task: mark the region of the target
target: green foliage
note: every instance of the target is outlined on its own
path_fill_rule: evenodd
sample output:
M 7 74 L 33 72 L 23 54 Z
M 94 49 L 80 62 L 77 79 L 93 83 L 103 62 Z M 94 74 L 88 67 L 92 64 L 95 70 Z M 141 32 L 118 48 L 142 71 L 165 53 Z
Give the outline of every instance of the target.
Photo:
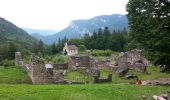
M 52 63 L 66 63 L 68 61 L 68 57 L 63 55 L 56 55 L 52 56 L 45 56 L 45 60 Z
M 57 43 L 54 43 L 46 48 L 46 53 L 50 55 L 54 55 L 61 52 L 63 49 L 64 45 L 68 40 L 66 37 L 62 40 L 59 39 Z
M 79 51 L 85 51 L 86 49 L 85 45 L 79 45 L 78 48 Z
M 105 27 L 104 30 L 100 29 L 99 29 L 97 33 L 95 32 L 91 35 L 93 36 L 91 36 L 87 34 L 85 35 L 83 41 L 84 39 L 84 45 L 85 45 L 87 49 L 94 49 L 105 50 L 110 49 L 114 51 L 124 51 L 124 47 L 126 43 L 126 39 L 127 33 L 126 29 L 125 29 L 121 31 L 114 31 L 111 33 L 108 28 L 109 27 Z
M 5 45 L 9 43 L 6 42 L 9 42 L 14 43 L 15 46 L 16 44 L 20 46 L 22 50 L 31 51 L 31 49 L 33 45 L 33 44 L 37 42 L 37 40 L 33 38 L 27 33 L 12 23 L 2 18 L 0 18 L 0 45 L 5 44 Z
M 5 66 L 3 67 L 7 67 L 15 65 L 15 64 L 14 60 L 10 60 L 6 59 L 4 61 L 3 59 L 0 63 L 0 65 Z
M 111 56 L 112 52 L 111 50 L 93 50 L 91 53 L 92 56 Z
M 68 39 L 65 37 L 65 38 L 61 40 L 59 39 L 57 43 L 53 43 L 52 45 L 48 46 L 46 50 L 47 54 L 52 54 L 50 55 L 60 53 L 63 49 L 65 43 L 67 42 L 69 44 L 73 44 L 77 46 L 79 51 L 82 52 L 80 51 L 85 51 L 87 49 L 92 49 L 105 50 L 109 49 L 115 51 L 124 51 L 125 45 L 127 41 L 127 38 L 128 34 L 126 29 L 124 29 L 121 31 L 117 30 L 117 31 L 110 32 L 109 28 L 107 27 L 106 27 L 103 29 L 99 28 L 98 32 L 94 32 L 91 36 L 88 34 L 84 34 L 86 35 L 82 38 Z
M 3 59 L 1 60 L 6 59 L 14 59 L 15 57 L 15 52 L 20 51 L 18 50 L 22 50 L 21 49 L 20 45 L 14 42 L 3 42 L 5 43 L 0 43 L 0 59 Z
M 170 19 L 169 17 L 170 5 L 169 1 L 165 0 L 129 0 L 128 4 L 127 5 L 128 16 L 130 29 L 130 35 L 133 41 L 135 41 L 138 45 L 139 43 L 139 47 L 145 50 L 145 54 L 148 59 L 149 59 L 155 64 L 170 66 L 170 29 Z
M 45 45 L 44 44 L 40 39 L 39 42 L 34 44 L 33 47 L 33 53 L 38 54 L 42 56 L 43 53 L 44 55 L 45 51 Z
M 109 71 L 106 69 L 101 69 L 100 72 L 100 77 L 108 77 Z
M 55 63 L 66 63 L 68 59 L 66 56 L 55 56 L 55 57 L 52 61 Z

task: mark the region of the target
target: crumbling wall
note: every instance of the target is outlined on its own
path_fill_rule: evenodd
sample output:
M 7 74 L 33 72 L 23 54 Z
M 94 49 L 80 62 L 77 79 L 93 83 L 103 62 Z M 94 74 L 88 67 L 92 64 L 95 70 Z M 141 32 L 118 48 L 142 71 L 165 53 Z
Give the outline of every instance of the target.
M 94 59 L 89 56 L 71 56 L 70 55 L 69 60 L 68 66 L 69 64 L 69 69 L 73 70 L 77 70 L 82 71 L 86 73 L 91 76 L 93 76 L 97 75 L 97 71 L 98 69 L 95 59 Z
M 60 64 L 45 64 L 45 61 L 41 58 L 37 56 L 34 54 L 32 54 L 30 59 L 29 64 L 23 64 L 23 59 L 22 61 L 21 53 L 20 52 L 16 52 L 15 57 L 16 57 L 15 59 L 16 65 L 20 66 L 25 69 L 32 80 L 33 84 L 38 84 L 55 83 L 69 83 L 64 80 L 64 76 L 67 71 L 70 70 L 75 70 L 83 72 L 94 78 L 94 83 L 104 82 L 108 82 L 112 80 L 110 73 L 108 77 L 109 78 L 100 78 L 100 71 L 97 64 L 96 60 L 89 56 L 70 56 L 68 63 Z
M 67 70 L 68 68 L 68 63 L 64 63 L 62 64 L 52 64 L 53 66 L 53 70 L 60 70 L 58 69 Z
M 99 76 L 94 76 L 93 79 L 93 83 L 97 83 L 108 82 L 112 82 L 112 74 L 108 74 L 108 77 L 106 78 L 101 78 L 99 74 Z
M 69 59 L 69 67 L 74 67 L 72 66 L 77 67 L 87 67 L 85 68 L 91 67 L 90 62 L 90 57 L 88 56 L 79 56 L 81 57 L 75 56 L 70 56 Z
M 23 61 L 22 56 L 20 52 L 16 52 L 15 55 L 15 65 L 18 66 L 22 67 L 23 65 Z
M 119 57 L 115 59 L 116 61 L 116 65 L 119 66 L 126 66 L 130 69 L 132 69 L 136 70 L 140 72 L 144 72 L 143 73 L 147 71 L 146 68 L 149 64 L 149 61 L 143 57 L 145 56 L 142 55 L 142 51 L 138 49 L 136 49 L 123 53 L 121 53 Z
M 52 78 L 52 76 L 45 67 L 45 63 L 43 59 L 40 58 L 34 54 L 32 54 L 30 60 L 28 73 L 31 78 L 33 83 L 36 84 L 52 83 L 54 82 Z

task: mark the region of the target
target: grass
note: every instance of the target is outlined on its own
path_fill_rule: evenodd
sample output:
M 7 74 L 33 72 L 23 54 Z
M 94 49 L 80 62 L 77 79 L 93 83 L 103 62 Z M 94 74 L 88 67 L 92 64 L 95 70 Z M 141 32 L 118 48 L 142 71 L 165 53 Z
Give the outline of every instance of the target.
M 18 67 L 14 66 L 9 67 L 5 68 L 2 66 L 0 68 L 0 83 L 8 83 L 12 84 L 23 83 L 31 83 L 31 81 L 29 77 L 28 76 L 25 71 Z
M 170 73 L 162 73 L 160 72 L 160 68 L 158 67 L 154 67 L 148 66 L 150 67 L 147 67 L 148 74 L 142 73 L 132 70 L 129 71 L 129 73 L 133 74 L 137 76 L 138 76 L 139 79 L 143 81 L 146 80 L 150 80 L 154 79 L 163 78 L 169 77 L 170 79 Z M 121 78 L 114 73 L 112 75 L 112 83 L 116 84 L 123 83 L 133 83 L 137 80 L 135 79 L 130 79 L 126 80 L 122 78 Z M 107 77 L 108 73 L 109 72 L 105 69 L 102 69 L 101 72 L 101 77 Z
M 164 86 L 144 86 L 140 85 L 120 84 L 121 83 L 127 83 L 134 80 L 125 80 L 120 78 L 115 74 L 113 74 L 113 82 L 111 83 L 94 84 L 72 85 L 57 85 L 53 84 L 45 85 L 20 84 L 17 83 L 30 83 L 30 80 L 27 75 L 26 72 L 19 68 L 14 66 L 14 67 L 3 68 L 1 65 L 0 70 L 0 100 L 81 100 L 133 100 L 151 100 L 153 95 L 159 95 L 165 93 L 170 90 L 170 87 Z M 152 67 L 148 67 L 148 71 L 150 74 L 148 75 L 144 74 L 134 71 L 130 71 L 130 72 L 135 74 L 140 76 L 138 77 L 144 80 L 147 79 L 153 79 L 163 77 L 169 77 L 170 75 L 170 74 L 165 73 L 161 73 L 159 72 L 159 68 Z M 74 71 L 73 71 L 66 74 L 65 79 L 73 81 L 89 81 L 92 79 L 82 73 Z M 101 76 L 103 77 L 107 76 L 108 72 L 108 71 L 104 69 L 104 70 L 101 71 Z M 146 95 L 146 98 L 141 97 Z
M 65 79 L 69 81 L 76 82 L 91 82 L 92 80 L 93 79 L 89 76 L 84 74 L 77 71 L 70 71 L 72 72 L 68 72 L 64 77 L 64 79 Z
M 166 93 L 169 89 L 170 91 L 170 87 L 154 86 L 146 86 L 134 85 L 114 84 L 95 84 L 75 85 L 11 85 L 1 84 L 0 87 L 0 100 L 144 100 L 142 97 L 142 96 L 146 96 L 145 100 L 152 100 L 151 99 L 153 95 L 159 95 L 163 93 Z
M 131 73 L 138 76 L 139 79 L 144 80 L 150 80 L 154 79 L 163 78 L 169 77 L 170 79 L 170 73 L 162 73 L 160 72 L 160 68 L 158 67 L 154 67 L 148 66 L 150 67 L 147 67 L 148 74 L 140 73 L 139 72 L 130 70 L 129 73 Z

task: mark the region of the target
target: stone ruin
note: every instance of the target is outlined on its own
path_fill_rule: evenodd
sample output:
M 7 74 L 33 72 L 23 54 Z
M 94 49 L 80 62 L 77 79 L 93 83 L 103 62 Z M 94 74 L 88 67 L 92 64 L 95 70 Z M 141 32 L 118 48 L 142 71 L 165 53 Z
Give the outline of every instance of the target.
M 107 78 L 101 78 L 100 75 L 100 70 L 99 66 L 103 64 L 104 63 L 100 63 L 98 62 L 93 58 L 89 56 L 79 56 L 81 57 L 74 56 L 70 56 L 69 61 L 69 67 L 70 69 L 80 71 L 85 73 L 92 77 L 93 77 L 93 83 L 107 82 L 111 82 L 112 80 L 112 73 L 109 73 Z
M 147 68 L 145 68 L 149 65 L 149 61 L 143 57 L 145 56 L 142 55 L 142 51 L 138 49 L 136 49 L 123 53 L 120 54 L 119 57 L 118 56 L 115 60 L 116 62 L 115 66 L 117 66 L 116 72 L 119 76 L 123 76 L 127 73 L 129 69 L 135 70 L 143 73 L 147 72 Z
M 70 56 L 68 63 L 60 64 L 45 64 L 45 61 L 41 58 L 37 56 L 34 54 L 32 54 L 30 59 L 29 64 L 23 64 L 23 59 L 22 61 L 21 53 L 16 51 L 15 56 L 16 65 L 21 67 L 26 70 L 31 79 L 33 84 L 38 84 L 55 83 L 71 83 L 64 80 L 64 76 L 67 72 L 68 71 L 74 70 L 86 73 L 87 74 L 90 76 L 94 77 L 93 78 L 94 83 L 103 82 L 108 82 L 112 81 L 112 74 L 110 74 L 109 73 L 108 78 L 100 78 L 100 71 L 97 66 L 96 62 L 92 57 L 86 56 L 77 57 L 75 56 Z M 77 82 L 75 83 L 79 83 L 81 82 Z
M 15 55 L 15 65 L 18 66 L 23 66 L 23 60 L 20 52 L 16 52 Z
M 16 65 L 22 67 L 25 71 L 26 69 L 26 71 L 31 79 L 33 84 L 39 84 L 54 83 L 60 83 L 64 82 L 63 77 L 63 76 L 62 72 L 53 70 L 52 68 L 47 67 L 45 66 L 49 64 L 45 64 L 45 61 L 41 58 L 37 56 L 34 54 L 32 54 L 30 59 L 29 64 L 23 64 L 23 60 L 22 59 L 21 54 L 20 52 L 16 52 L 15 55 L 16 58 L 15 59 Z
M 116 61 L 115 64 L 110 64 L 112 63 L 108 60 L 97 61 L 93 58 L 89 56 L 69 56 L 69 59 L 67 63 L 59 64 L 46 64 L 44 60 L 32 53 L 29 64 L 24 64 L 22 58 L 21 54 L 20 52 L 16 52 L 15 55 L 15 61 L 16 65 L 21 67 L 26 70 L 31 79 L 34 84 L 56 83 L 71 83 L 64 80 L 64 76 L 67 72 L 72 71 L 77 71 L 82 72 L 92 77 L 93 77 L 93 81 L 94 83 L 105 82 L 111 82 L 112 80 L 112 74 L 114 70 L 119 76 L 125 76 L 129 69 L 137 70 L 138 71 L 144 73 L 148 70 L 146 70 L 146 65 L 147 67 L 149 63 L 143 56 L 141 50 L 136 49 L 131 51 L 123 53 L 118 57 L 114 60 Z M 102 69 L 104 68 L 108 69 L 109 73 L 107 78 L 101 78 L 100 75 L 100 70 Z

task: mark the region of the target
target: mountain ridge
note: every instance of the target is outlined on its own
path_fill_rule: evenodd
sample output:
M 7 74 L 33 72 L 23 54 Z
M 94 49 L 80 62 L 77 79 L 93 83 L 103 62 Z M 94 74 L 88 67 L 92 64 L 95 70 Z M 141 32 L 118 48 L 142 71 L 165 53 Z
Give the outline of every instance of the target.
M 42 36 L 39 34 L 32 34 L 32 36 L 38 39 L 41 39 L 44 43 L 49 44 L 51 44 L 58 41 L 60 37 L 60 39 L 62 39 L 66 37 L 69 38 L 79 38 L 83 36 L 85 35 L 83 34 L 89 33 L 93 33 L 94 31 L 98 31 L 99 27 L 100 28 L 108 27 L 110 30 L 111 31 L 117 30 L 121 30 L 125 28 L 129 29 L 128 28 L 128 20 L 126 16 L 125 15 L 117 14 L 113 14 L 111 15 L 104 15 L 98 16 L 88 19 L 83 19 L 75 20 L 71 21 L 69 25 L 67 27 L 60 31 L 55 34 L 47 36 Z

